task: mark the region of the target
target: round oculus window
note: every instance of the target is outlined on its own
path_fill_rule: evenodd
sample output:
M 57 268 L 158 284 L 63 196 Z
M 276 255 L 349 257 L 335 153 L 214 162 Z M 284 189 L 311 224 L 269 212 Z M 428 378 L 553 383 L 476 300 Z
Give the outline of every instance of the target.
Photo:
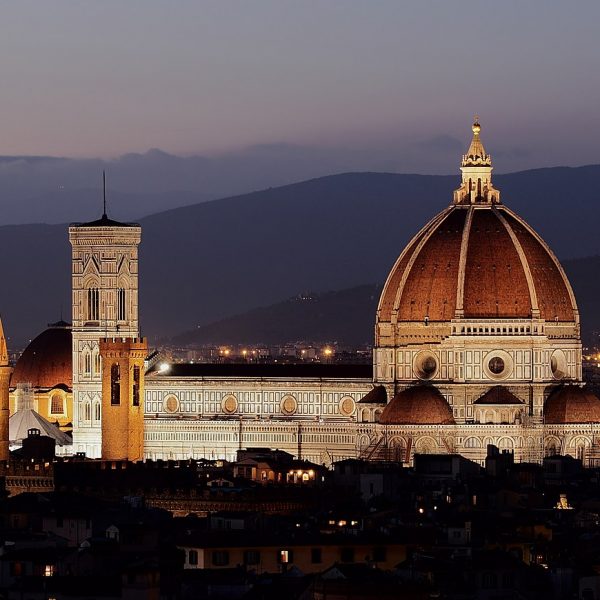
M 294 414 L 297 409 L 297 402 L 295 398 L 291 395 L 287 395 L 282 399 L 281 404 L 281 410 L 284 414 L 289 415 Z
M 345 396 L 347 397 L 342 398 L 339 405 L 341 414 L 345 416 L 350 416 L 354 413 L 355 409 L 355 402 L 353 398 L 349 396 Z
M 228 395 L 223 399 L 222 404 L 222 409 L 224 413 L 230 414 L 234 413 L 237 409 L 238 404 L 235 395 Z
M 173 395 L 169 395 L 165 400 L 164 403 L 164 407 L 165 411 L 169 413 L 173 413 L 177 411 L 179 406 L 179 403 L 177 397 Z
M 436 374 L 438 367 L 438 362 L 436 357 L 433 353 L 427 352 L 421 352 L 415 357 L 414 367 L 417 377 L 424 380 L 432 379 Z
M 505 363 L 502 358 L 498 356 L 494 356 L 489 360 L 488 365 L 488 370 L 495 375 L 500 375 L 504 372 L 505 368 Z
M 566 357 L 563 351 L 558 349 L 553 352 L 551 357 L 550 364 L 552 374 L 555 379 L 563 379 L 567 376 L 568 370 L 567 362 Z

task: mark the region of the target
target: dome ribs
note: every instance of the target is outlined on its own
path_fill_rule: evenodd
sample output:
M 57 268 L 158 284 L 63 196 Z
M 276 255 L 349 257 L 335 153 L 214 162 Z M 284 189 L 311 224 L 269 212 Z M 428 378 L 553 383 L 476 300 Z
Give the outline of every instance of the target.
M 382 293 L 378 309 L 378 321 L 392 321 L 392 313 L 396 307 L 396 299 L 405 277 L 406 270 L 412 259 L 414 254 L 423 242 L 435 228 L 451 211 L 451 209 L 447 209 L 439 213 L 424 226 L 414 237 L 409 243 L 395 263 L 385 284 Z
M 466 318 L 531 318 L 532 309 L 529 288 L 519 255 L 504 225 L 498 218 L 494 211 L 487 209 L 479 209 L 474 212 L 469 239 L 465 271 L 464 294 L 464 314 Z
M 551 251 L 523 222 L 510 212 L 505 210 L 503 213 L 505 218 L 513 230 L 527 258 L 538 300 L 540 317 L 548 321 L 577 322 L 576 306 L 568 283 Z
M 445 219 L 435 227 L 435 229 L 420 249 L 408 274 L 398 302 L 398 321 L 449 321 L 454 315 L 456 300 L 456 284 L 458 275 L 462 234 L 467 211 L 459 208 L 451 211 Z

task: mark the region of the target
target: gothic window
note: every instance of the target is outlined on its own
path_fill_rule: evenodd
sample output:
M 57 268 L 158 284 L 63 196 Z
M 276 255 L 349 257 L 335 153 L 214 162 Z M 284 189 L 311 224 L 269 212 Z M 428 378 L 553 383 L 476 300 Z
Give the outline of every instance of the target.
M 120 368 L 118 363 L 114 363 L 111 367 L 111 405 L 120 405 Z
M 101 358 L 99 353 L 96 349 L 93 356 L 93 364 L 94 374 L 96 375 L 100 375 L 101 373 Z
M 86 421 L 90 421 L 91 419 L 91 405 L 89 401 L 86 401 L 84 405 L 84 420 Z
M 52 396 L 51 399 L 50 414 L 55 415 L 62 415 L 64 412 L 64 401 L 61 395 L 57 393 Z
M 124 288 L 119 288 L 117 291 L 117 320 L 122 321 L 126 321 L 126 292 Z
M 94 287 L 87 290 L 87 313 L 88 321 L 99 321 L 99 289 Z
M 96 422 L 100 422 L 101 416 L 101 406 L 99 402 L 94 403 L 94 419 Z
M 86 350 L 84 356 L 84 371 L 85 375 L 91 375 L 91 356 L 88 350 Z
M 133 406 L 140 406 L 140 367 L 136 365 L 133 369 Z

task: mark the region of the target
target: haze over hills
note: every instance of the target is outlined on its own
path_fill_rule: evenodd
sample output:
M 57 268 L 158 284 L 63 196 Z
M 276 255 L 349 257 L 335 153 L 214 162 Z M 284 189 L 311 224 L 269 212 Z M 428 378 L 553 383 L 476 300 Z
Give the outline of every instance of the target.
M 372 282 L 382 282 L 404 245 L 428 219 L 448 205 L 459 178 L 455 176 L 430 176 L 375 173 L 346 173 L 172 210 L 140 219 L 143 230 L 140 262 L 141 321 L 144 333 L 151 337 L 168 336 L 298 294 L 302 290 L 341 290 Z M 0 251 L 5 258 L 0 267 L 5 285 L 0 300 L 0 309 L 13 348 L 40 332 L 48 321 L 59 320 L 61 304 L 67 317 L 70 313 L 70 250 L 66 225 L 23 225 L 0 227 Z M 563 259 L 600 254 L 600 241 L 597 236 L 597 211 L 600 165 L 577 168 L 544 169 L 499 176 L 494 179 L 504 202 L 525 218 Z M 598 259 L 574 264 L 591 294 L 597 287 Z M 592 303 L 584 310 L 581 298 L 585 329 L 595 327 Z

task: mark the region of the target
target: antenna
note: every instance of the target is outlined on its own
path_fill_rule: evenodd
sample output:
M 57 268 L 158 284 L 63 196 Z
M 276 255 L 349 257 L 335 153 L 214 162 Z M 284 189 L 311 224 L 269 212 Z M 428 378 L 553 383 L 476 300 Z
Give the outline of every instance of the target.
M 106 179 L 105 172 L 103 169 L 103 218 L 107 218 L 106 209 Z

